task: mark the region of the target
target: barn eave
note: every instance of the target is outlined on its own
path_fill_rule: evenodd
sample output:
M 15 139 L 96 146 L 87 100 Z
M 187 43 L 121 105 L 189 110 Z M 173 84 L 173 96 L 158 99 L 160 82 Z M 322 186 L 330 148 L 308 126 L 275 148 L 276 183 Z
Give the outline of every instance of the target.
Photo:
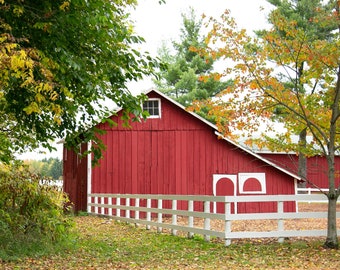
M 290 176 L 299 181 L 303 181 L 303 179 L 297 175 L 283 168 L 272 162 L 267 159 L 264 158 L 260 155 L 256 153 L 255 153 L 249 149 L 246 148 L 225 137 L 220 133 L 216 131 L 215 134 L 219 137 L 238 148 L 260 160 L 273 167 Z

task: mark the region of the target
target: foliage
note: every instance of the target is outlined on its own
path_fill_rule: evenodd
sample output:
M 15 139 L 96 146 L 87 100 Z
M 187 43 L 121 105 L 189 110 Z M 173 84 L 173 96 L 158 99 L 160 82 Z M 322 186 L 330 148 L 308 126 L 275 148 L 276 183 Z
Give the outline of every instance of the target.
M 191 48 L 205 48 L 204 38 L 200 33 L 202 26 L 202 20 L 197 20 L 191 7 L 189 15 L 182 14 L 183 23 L 182 24 L 180 39 L 177 43 L 175 40 L 172 44 L 174 49 L 168 48 L 164 43 L 159 52 L 159 57 L 166 66 L 165 70 L 160 70 L 158 74 L 159 79 L 154 81 L 158 89 L 174 99 L 186 107 L 192 104 L 194 100 L 203 100 L 208 98 L 214 96 L 232 82 L 221 82 L 212 77 L 202 80 L 202 76 L 212 72 L 214 63 L 213 59 L 210 57 L 201 56 Z M 203 115 L 207 116 L 207 114 L 203 112 Z
M 123 223 L 114 222 L 108 219 L 93 217 L 76 217 L 77 225 L 79 232 L 79 237 L 75 245 L 77 249 L 63 252 L 45 257 L 35 257 L 23 258 L 19 261 L 8 262 L 0 264 L 4 268 L 56 269 L 192 269 L 317 269 L 336 269 L 340 267 L 340 252 L 335 250 L 328 252 L 321 248 L 317 248 L 321 243 L 317 240 L 304 241 L 304 240 L 289 241 L 283 244 L 271 241 L 263 243 L 260 239 L 256 241 L 241 241 L 228 247 L 224 246 L 221 242 L 209 243 L 198 238 L 194 239 L 187 239 L 150 231 Z
M 136 4 L 135 0 L 112 1 L 98 0 L 89 1 L 79 0 L 70 1 L 30 0 L 26 1 L 0 0 L 0 116 L 0 136 L 4 143 L 0 147 L 0 160 L 8 162 L 7 153 L 37 147 L 39 143 L 50 149 L 50 141 L 60 138 L 65 138 L 68 145 L 78 146 L 74 134 L 82 134 L 84 141 L 96 140 L 95 130 L 86 131 L 95 123 L 112 113 L 112 104 L 110 108 L 105 107 L 107 99 L 126 110 L 126 117 L 131 114 L 139 117 L 141 113 L 140 103 L 144 96 L 133 97 L 126 86 L 129 81 L 141 79 L 143 75 L 151 74 L 157 62 L 148 55 L 133 49 L 134 44 L 144 42 L 141 37 L 134 35 L 132 26 L 128 18 L 127 8 Z M 93 146 L 102 147 L 99 140 Z
M 318 15 L 318 10 L 323 9 L 328 12 L 331 12 L 333 5 L 325 2 L 321 2 L 318 0 L 292 0 L 288 1 L 276 0 L 269 0 L 267 1 L 275 6 L 275 8 L 272 12 L 272 16 L 269 16 L 269 21 L 275 29 L 277 24 L 271 20 L 275 12 L 280 12 L 280 15 L 284 17 L 287 21 L 295 21 L 298 28 L 304 31 L 305 36 L 304 38 L 310 42 L 317 40 L 332 39 L 332 31 L 336 30 L 337 24 L 331 24 L 327 25 L 310 23 Z M 315 93 L 308 91 L 308 87 L 302 79 L 304 73 L 309 67 L 303 59 L 296 60 L 295 79 L 295 84 L 288 82 L 284 77 L 282 83 L 288 88 L 293 88 L 297 91 L 299 91 L 301 95 L 312 95 Z M 298 175 L 306 181 L 300 182 L 299 186 L 306 188 L 307 176 L 307 159 L 303 149 L 306 149 L 307 143 L 307 128 L 301 124 L 301 130 L 298 131 L 299 138 L 298 145 L 300 146 L 299 153 L 299 162 Z M 281 105 L 274 109 L 274 110 L 275 119 L 284 123 L 286 114 Z M 285 39 L 290 39 L 289 33 L 286 33 L 284 29 L 276 28 L 276 31 Z M 256 32 L 263 37 L 268 34 L 265 30 Z
M 61 179 L 63 173 L 62 162 L 60 159 L 56 158 L 51 158 L 47 159 L 45 158 L 41 160 L 25 160 L 24 163 L 29 166 L 29 168 L 32 173 L 40 175 L 43 179 L 47 177 L 56 180 Z
M 64 215 L 64 206 L 67 202 L 67 196 L 52 186 L 39 184 L 41 178 L 30 172 L 28 167 L 19 162 L 15 162 L 10 164 L 0 164 L 0 244 L 1 250 L 8 255 L 15 253 L 15 249 L 23 245 L 27 247 L 38 244 L 42 245 L 60 241 L 66 239 L 69 235 L 70 230 L 73 226 L 70 218 Z
M 271 13 L 270 20 L 273 26 L 259 37 L 250 37 L 244 29 L 238 30 L 235 21 L 229 15 L 228 10 L 223 14 L 220 21 L 212 18 L 210 22 L 212 28 L 207 39 L 209 46 L 204 52 L 215 59 L 228 59 L 225 70 L 220 76 L 233 75 L 235 83 L 219 94 L 219 98 L 208 101 L 214 109 L 213 113 L 216 117 L 220 129 L 226 136 L 235 137 L 235 131 L 239 131 L 243 136 L 250 135 L 262 128 L 264 123 L 268 123 L 261 137 L 256 141 L 259 147 L 267 146 L 272 150 L 278 150 L 302 152 L 307 156 L 318 155 L 324 155 L 328 162 L 328 182 L 329 216 L 327 246 L 332 247 L 338 247 L 336 231 L 335 205 L 340 192 L 340 183 L 336 177 L 334 166 L 334 156 L 340 147 L 340 135 L 339 124 L 340 112 L 339 108 L 340 96 L 340 41 L 339 30 L 334 31 L 330 34 L 313 38 L 296 21 L 286 17 L 277 9 Z M 339 11 L 338 2 L 329 1 L 336 7 L 332 10 L 321 7 L 317 9 L 314 17 L 308 23 L 316 25 L 308 29 L 328 29 L 325 33 L 329 33 L 329 29 L 335 29 L 339 22 Z M 279 108 L 284 116 L 285 132 L 281 133 L 275 132 L 275 128 L 268 119 L 272 119 Z M 298 133 L 305 128 L 312 137 L 312 141 L 305 145 L 301 145 L 293 141 L 291 135 Z M 269 132 L 275 133 L 275 138 L 266 136 Z M 300 73 L 301 62 L 307 67 Z M 250 137 L 247 143 L 253 144 L 254 140 Z

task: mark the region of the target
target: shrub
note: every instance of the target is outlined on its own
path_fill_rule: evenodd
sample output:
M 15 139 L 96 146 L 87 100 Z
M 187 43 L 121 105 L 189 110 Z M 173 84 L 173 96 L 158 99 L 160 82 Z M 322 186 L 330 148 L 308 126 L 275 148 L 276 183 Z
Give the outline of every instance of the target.
M 67 196 L 53 185 L 41 184 L 39 176 L 30 172 L 27 166 L 23 165 L 23 162 L 15 161 L 9 164 L 0 164 L 0 247 L 4 250 L 8 250 L 13 247 L 13 243 L 30 242 L 43 242 L 48 243 L 57 242 L 67 237 L 73 225 L 71 217 L 64 214 L 64 206 L 67 202 Z

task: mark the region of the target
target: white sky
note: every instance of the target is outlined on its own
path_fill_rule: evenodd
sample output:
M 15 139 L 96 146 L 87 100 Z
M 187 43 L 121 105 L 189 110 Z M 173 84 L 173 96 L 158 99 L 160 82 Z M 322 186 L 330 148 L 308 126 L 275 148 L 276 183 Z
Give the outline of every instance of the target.
M 255 30 L 262 29 L 268 26 L 266 16 L 268 13 L 271 5 L 265 0 L 166 0 L 166 4 L 159 4 L 157 0 L 139 0 L 139 4 L 136 9 L 131 11 L 131 17 L 135 24 L 135 29 L 136 33 L 144 38 L 146 42 L 138 48 L 141 50 L 150 52 L 151 56 L 157 56 L 157 51 L 161 46 L 163 42 L 170 45 L 173 40 L 179 41 L 180 29 L 182 25 L 182 19 L 181 14 L 189 12 L 191 6 L 199 19 L 203 13 L 208 17 L 212 16 L 216 18 L 223 14 L 226 9 L 231 10 L 231 16 L 234 17 L 239 28 L 246 28 L 250 33 Z M 147 79 L 141 82 L 132 83 L 128 86 L 134 94 L 148 89 L 153 86 L 152 81 Z
M 239 28 L 245 28 L 250 32 L 257 29 L 262 29 L 266 27 L 266 19 L 270 6 L 266 0 L 166 0 L 166 3 L 160 5 L 157 0 L 138 0 L 139 4 L 136 9 L 131 11 L 131 18 L 135 23 L 135 29 L 136 33 L 144 38 L 146 42 L 139 47 L 143 51 L 148 50 L 152 56 L 157 56 L 157 51 L 163 41 L 169 44 L 174 40 L 178 41 L 182 20 L 181 13 L 188 13 L 190 7 L 193 7 L 198 19 L 203 13 L 208 17 L 212 16 L 218 18 L 228 8 L 231 12 L 231 16 L 235 18 Z M 62 149 L 61 145 L 57 145 L 58 151 L 51 153 L 40 154 L 38 153 L 28 153 L 20 157 L 24 159 L 39 159 L 51 157 L 57 157 L 62 159 Z M 148 89 L 153 86 L 150 80 L 147 79 L 141 82 L 131 83 L 129 87 L 132 92 L 140 92 Z
M 203 13 L 208 17 L 212 16 L 218 18 L 228 8 L 231 12 L 231 16 L 235 18 L 240 28 L 245 28 L 250 31 L 257 29 L 263 29 L 266 25 L 266 16 L 270 6 L 266 0 L 166 0 L 166 4 L 159 4 L 157 0 L 139 0 L 139 4 L 135 10 L 131 12 L 132 18 L 136 21 L 135 29 L 137 33 L 146 39 L 146 47 L 152 54 L 157 52 L 157 48 L 160 47 L 162 40 L 166 41 L 177 40 L 182 22 L 181 13 L 188 13 L 190 6 L 196 12 L 198 19 Z M 261 6 L 265 9 L 261 11 Z

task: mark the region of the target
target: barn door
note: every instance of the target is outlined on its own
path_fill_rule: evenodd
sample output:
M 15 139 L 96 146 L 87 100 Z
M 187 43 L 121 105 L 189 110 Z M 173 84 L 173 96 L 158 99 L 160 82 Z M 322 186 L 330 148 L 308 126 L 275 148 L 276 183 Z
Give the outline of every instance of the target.
M 213 195 L 216 196 L 236 196 L 237 194 L 237 175 L 221 174 L 214 174 L 213 177 Z M 214 203 L 214 213 L 225 213 L 225 207 L 224 203 Z M 237 213 L 237 208 L 236 206 L 233 202 L 231 206 L 232 213 Z

